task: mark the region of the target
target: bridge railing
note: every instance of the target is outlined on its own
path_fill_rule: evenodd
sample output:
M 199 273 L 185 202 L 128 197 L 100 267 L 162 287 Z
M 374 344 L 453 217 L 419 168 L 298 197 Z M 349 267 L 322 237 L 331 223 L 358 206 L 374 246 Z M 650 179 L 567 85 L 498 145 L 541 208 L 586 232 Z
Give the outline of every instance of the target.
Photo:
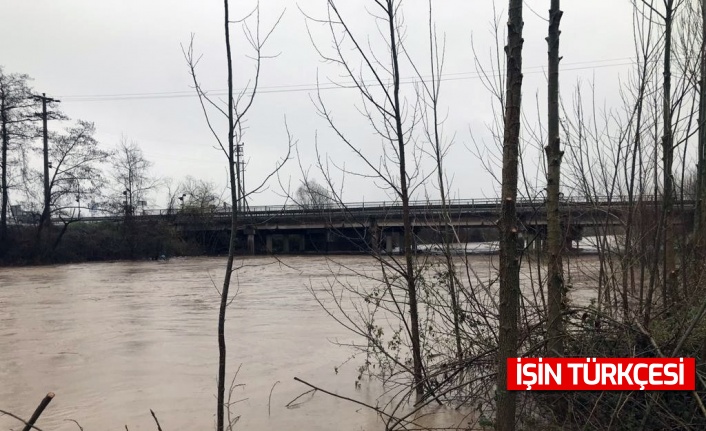
M 399 201 L 366 201 L 341 204 L 334 204 L 312 208 L 307 208 L 297 204 L 250 206 L 242 210 L 243 217 L 255 217 L 260 218 L 275 217 L 284 215 L 295 216 L 316 216 L 340 214 L 385 214 L 401 211 L 403 204 Z M 142 210 L 130 216 L 137 218 L 143 217 L 148 218 L 170 217 L 185 218 L 207 218 L 222 219 L 231 217 L 231 210 L 215 207 L 201 212 L 184 212 L 174 208 L 168 209 L 162 209 Z M 577 207 L 587 207 L 615 205 L 619 206 L 630 202 L 627 196 L 593 196 L 588 199 L 581 196 L 569 196 L 562 198 L 562 204 Z M 455 199 L 446 201 L 446 206 L 451 211 L 493 210 L 500 207 L 502 200 L 498 197 L 497 198 Z M 417 213 L 427 211 L 438 213 L 443 207 L 444 203 L 440 200 L 426 200 L 424 201 L 410 201 L 410 207 Z M 536 199 L 518 198 L 516 205 L 521 208 L 541 208 L 545 200 L 541 197 Z M 82 217 L 85 221 L 118 220 L 125 218 L 123 214 Z M 642 196 L 638 199 L 643 202 L 658 202 L 661 197 L 655 200 L 653 196 Z M 691 200 L 683 203 L 693 203 Z M 683 202 L 676 202 L 677 206 Z

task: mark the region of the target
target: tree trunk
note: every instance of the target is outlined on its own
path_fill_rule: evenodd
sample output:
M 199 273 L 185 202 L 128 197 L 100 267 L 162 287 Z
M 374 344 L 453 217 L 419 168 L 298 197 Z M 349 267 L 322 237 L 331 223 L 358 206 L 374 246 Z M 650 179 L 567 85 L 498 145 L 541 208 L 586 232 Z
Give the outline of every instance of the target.
M 418 311 L 418 305 L 416 285 L 417 279 L 414 266 L 413 231 L 411 223 L 406 166 L 404 131 L 402 125 L 403 112 L 400 103 L 400 77 L 398 59 L 398 45 L 395 20 L 397 7 L 392 0 L 387 0 L 387 16 L 389 25 L 391 56 L 392 63 L 395 128 L 399 158 L 400 190 L 403 214 L 404 238 L 404 248 L 406 271 L 405 275 L 409 301 L 410 326 L 413 360 L 413 372 L 414 384 L 417 395 L 423 395 L 424 391 Z
M 560 148 L 559 123 L 559 63 L 560 21 L 563 13 L 560 9 L 560 0 L 551 0 L 551 8 L 549 13 L 548 56 L 548 143 L 545 149 L 547 161 L 547 242 L 548 264 L 548 311 L 547 344 L 548 354 L 563 356 L 563 335 L 562 314 L 564 299 L 564 290 L 562 257 L 564 245 L 559 207 L 561 164 L 563 153 Z
M 644 256 L 637 256 L 633 249 L 633 230 L 636 226 L 635 216 L 642 216 L 635 211 L 644 211 L 642 185 L 642 175 L 640 175 L 640 189 L 637 194 L 639 198 L 635 201 L 635 184 L 639 162 L 638 156 L 641 152 L 641 132 L 644 100 L 647 83 L 648 59 L 646 55 L 643 60 L 635 111 L 636 111 L 635 132 L 631 161 L 631 168 L 628 183 L 628 209 L 625 232 L 625 245 L 621 268 L 622 274 L 622 298 L 623 316 L 626 322 L 629 318 L 628 287 L 634 294 L 634 267 L 637 260 L 644 262 Z M 642 314 L 644 294 L 644 277 L 641 277 L 638 308 Z M 646 248 L 645 236 L 639 234 L 638 238 L 644 251 Z M 638 221 L 637 229 L 644 228 L 644 223 Z M 641 263 L 641 270 L 644 270 L 644 263 Z M 631 283 L 627 280 L 632 275 Z
M 507 60 L 506 101 L 504 117 L 504 126 L 502 184 L 502 201 L 501 216 L 499 222 L 500 238 L 499 334 L 498 357 L 496 429 L 500 431 L 514 430 L 516 410 L 516 393 L 507 390 L 506 380 L 507 372 L 507 359 L 517 356 L 519 298 L 520 294 L 519 277 L 518 229 L 516 209 L 518 185 L 518 164 L 522 85 L 522 50 L 523 42 L 522 35 L 523 21 L 522 16 L 523 0 L 509 0 L 508 41 L 505 49 Z
M 238 218 L 238 210 L 237 183 L 235 171 L 235 153 L 234 130 L 235 123 L 234 114 L 232 58 L 231 51 L 229 28 L 229 7 L 228 0 L 224 0 L 224 24 L 228 81 L 228 167 L 232 210 L 231 215 L 231 228 L 229 246 L 229 251 L 221 294 L 218 322 L 218 336 L 219 358 L 217 400 L 217 431 L 222 431 L 226 428 L 224 424 L 225 410 L 225 393 L 226 357 L 225 322 L 229 291 L 233 269 Z
M 694 227 L 698 246 L 704 248 L 706 240 L 706 2 L 701 1 L 701 10 L 702 20 L 701 22 L 702 38 L 700 66 L 699 113 L 698 152 L 697 183 L 696 210 Z
M 47 123 L 48 119 L 47 115 L 47 99 L 43 94 L 42 101 L 42 111 L 43 133 L 43 156 L 44 160 L 43 167 L 44 198 L 43 203 L 42 224 L 46 224 L 47 232 L 51 227 L 51 219 L 50 206 L 51 202 L 50 197 L 49 172 L 48 137 L 48 127 Z
M 448 206 L 446 192 L 446 185 L 444 180 L 443 153 L 439 128 L 438 105 L 439 87 L 441 78 L 440 71 L 437 75 L 437 67 L 440 67 L 432 17 L 432 4 L 431 0 L 429 2 L 430 62 L 432 74 L 433 141 L 434 145 L 434 155 L 436 163 L 437 175 L 442 211 L 440 225 L 447 269 L 449 293 L 451 301 L 455 342 L 456 346 L 456 356 L 460 361 L 463 357 L 463 353 L 461 340 L 459 296 L 457 292 L 455 265 L 453 259 L 451 244 L 455 239 Z
M 662 139 L 663 155 L 663 204 L 664 224 L 663 235 L 665 248 L 663 266 L 664 277 L 663 300 L 665 305 L 676 299 L 677 290 L 676 283 L 676 262 L 674 246 L 674 226 L 673 213 L 674 185 L 672 169 L 673 163 L 673 138 L 671 104 L 671 55 L 673 12 L 673 0 L 667 0 L 665 4 L 665 31 L 663 99 L 663 126 L 664 130 Z
M 0 168 L 2 177 L 1 182 L 1 197 L 2 201 L 0 211 L 0 243 L 3 243 L 0 247 L 0 254 L 4 251 L 3 248 L 5 247 L 7 236 L 7 209 L 8 205 L 7 174 L 7 155 L 9 143 L 9 136 L 7 128 L 7 124 L 8 120 L 6 111 L 5 98 L 2 97 L 0 109 L 0 114 L 2 142 L 2 147 L 0 163 Z

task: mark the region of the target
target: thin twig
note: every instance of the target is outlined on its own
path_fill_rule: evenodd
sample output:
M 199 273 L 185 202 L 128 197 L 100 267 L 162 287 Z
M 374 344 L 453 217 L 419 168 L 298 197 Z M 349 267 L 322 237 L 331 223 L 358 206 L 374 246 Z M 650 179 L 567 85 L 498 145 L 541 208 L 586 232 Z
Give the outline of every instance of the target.
M 270 391 L 268 399 L 268 417 L 272 416 L 271 415 L 271 398 L 274 387 L 281 381 L 276 381 L 273 385 Z
M 293 403 L 302 397 L 310 393 L 312 393 L 316 392 L 316 388 L 309 390 L 301 394 L 288 403 L 285 407 L 287 408 L 291 408 L 297 406 L 298 404 L 293 405 Z M 295 376 L 295 380 L 299 380 L 296 378 Z
M 80 431 L 84 431 L 82 426 L 79 423 L 79 422 L 73 419 L 63 419 L 66 421 L 70 421 L 75 423 L 78 427 Z
M 151 409 L 150 408 L 150 412 L 156 423 L 158 430 L 158 431 L 162 431 L 162 429 L 158 420 L 153 410 Z
M 304 384 L 312 388 L 312 391 L 320 391 L 328 395 L 347 401 L 354 403 L 367 408 L 374 411 L 380 415 L 390 419 L 401 421 L 397 418 L 372 405 L 344 396 L 330 392 L 315 386 L 297 377 L 294 377 L 294 380 Z
M 7 415 L 23 423 L 27 426 L 36 430 L 41 431 L 43 431 L 41 429 L 33 425 L 31 425 L 23 419 L 7 411 L 0 409 L 0 413 Z

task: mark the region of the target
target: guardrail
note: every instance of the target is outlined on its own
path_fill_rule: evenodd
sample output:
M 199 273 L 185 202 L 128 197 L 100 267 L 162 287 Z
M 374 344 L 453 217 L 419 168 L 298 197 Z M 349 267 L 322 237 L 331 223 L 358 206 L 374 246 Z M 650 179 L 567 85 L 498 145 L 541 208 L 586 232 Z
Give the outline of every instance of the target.
M 242 218 L 262 218 L 284 216 L 300 216 L 355 215 L 367 214 L 372 215 L 391 214 L 402 210 L 402 203 L 398 201 L 374 201 L 372 202 L 357 202 L 341 204 L 333 204 L 312 208 L 303 207 L 296 204 L 257 206 L 248 206 L 242 210 Z M 410 209 L 416 213 L 437 213 L 446 207 L 452 214 L 465 211 L 499 209 L 501 202 L 501 198 L 482 198 L 478 199 L 469 199 L 449 200 L 445 204 L 440 200 L 414 201 L 410 202 Z M 209 209 L 199 210 L 162 209 L 144 210 L 130 217 L 147 219 L 152 218 L 175 217 L 179 219 L 213 218 L 220 219 L 231 217 L 231 211 L 218 207 L 214 207 Z M 598 196 L 588 199 L 575 196 L 562 198 L 562 203 L 566 206 L 589 208 L 596 207 L 620 207 L 630 202 L 627 196 Z M 517 200 L 517 207 L 524 209 L 537 209 L 544 206 L 544 200 L 523 198 Z M 120 220 L 125 218 L 125 214 L 112 214 L 86 217 L 80 217 L 84 221 L 99 221 Z M 640 196 L 639 202 L 648 203 L 660 203 L 652 196 Z M 684 205 L 693 205 L 693 200 L 675 202 L 675 206 Z M 633 198 L 633 204 L 638 200 Z

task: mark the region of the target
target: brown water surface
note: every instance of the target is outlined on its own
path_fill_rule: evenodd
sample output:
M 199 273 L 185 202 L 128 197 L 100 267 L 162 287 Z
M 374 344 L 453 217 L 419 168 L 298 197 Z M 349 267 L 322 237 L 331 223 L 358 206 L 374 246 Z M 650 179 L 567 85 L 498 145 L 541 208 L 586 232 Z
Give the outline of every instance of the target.
M 156 411 L 164 430 L 214 430 L 217 352 L 216 329 L 219 296 L 214 286 L 221 283 L 225 258 L 193 258 L 154 262 L 117 262 L 0 269 L 0 408 L 28 418 L 45 393 L 52 391 L 57 395 L 37 424 L 45 430 L 77 430 L 76 425 L 66 419 L 75 419 L 87 430 L 155 430 L 149 409 Z M 230 379 L 240 367 L 232 400 L 244 399 L 233 407 L 234 414 L 242 416 L 237 428 L 245 430 L 378 430 L 383 428 L 375 414 L 352 404 L 320 393 L 300 399 L 297 407 L 284 407 L 307 388 L 292 379 L 296 376 L 346 396 L 376 405 L 381 390 L 377 384 L 364 384 L 357 390 L 354 385 L 359 360 L 352 360 L 337 373 L 333 371 L 350 357 L 351 351 L 332 342 L 361 341 L 328 317 L 306 289 L 320 286 L 331 277 L 331 270 L 344 273 L 376 271 L 373 260 L 367 257 L 339 257 L 348 269 L 339 268 L 323 257 L 286 257 L 282 262 L 260 256 L 242 262 L 244 266 L 237 274 L 238 297 L 230 308 L 227 329 Z M 464 413 L 441 406 L 426 423 L 432 426 L 447 426 L 464 422 Z M 477 256 L 470 259 L 477 271 L 492 271 L 492 257 Z M 19 429 L 19 423 L 6 416 L 0 418 L 0 429 Z
M 156 429 L 148 409 L 155 410 L 165 430 L 201 430 L 214 428 L 217 353 L 216 324 L 219 297 L 214 287 L 222 278 L 225 259 L 205 258 L 201 259 L 173 259 L 167 262 L 122 262 L 0 269 L 0 408 L 28 418 L 45 393 L 55 391 L 56 397 L 37 424 L 46 430 L 70 430 L 78 427 L 65 419 L 77 419 L 86 430 L 123 429 L 126 423 L 131 430 Z M 330 264 L 322 257 L 290 257 L 281 264 L 269 258 L 248 259 L 237 275 L 239 294 L 229 311 L 227 334 L 229 345 L 229 376 L 241 366 L 236 382 L 246 385 L 235 389 L 232 400 L 246 399 L 234 406 L 234 413 L 242 416 L 237 428 L 252 430 L 285 429 L 330 430 L 380 429 L 376 416 L 354 405 L 322 394 L 300 399 L 305 402 L 295 408 L 285 408 L 286 404 L 308 388 L 292 380 L 296 376 L 334 391 L 375 404 L 378 390 L 365 384 L 361 390 L 354 387 L 356 364 L 351 363 L 336 374 L 333 370 L 350 356 L 350 351 L 329 341 L 353 341 L 353 336 L 326 316 L 306 288 L 330 276 Z M 366 271 L 373 261 L 364 257 L 345 257 L 346 265 Z M 18 423 L 7 417 L 0 417 L 0 429 L 18 429 Z

